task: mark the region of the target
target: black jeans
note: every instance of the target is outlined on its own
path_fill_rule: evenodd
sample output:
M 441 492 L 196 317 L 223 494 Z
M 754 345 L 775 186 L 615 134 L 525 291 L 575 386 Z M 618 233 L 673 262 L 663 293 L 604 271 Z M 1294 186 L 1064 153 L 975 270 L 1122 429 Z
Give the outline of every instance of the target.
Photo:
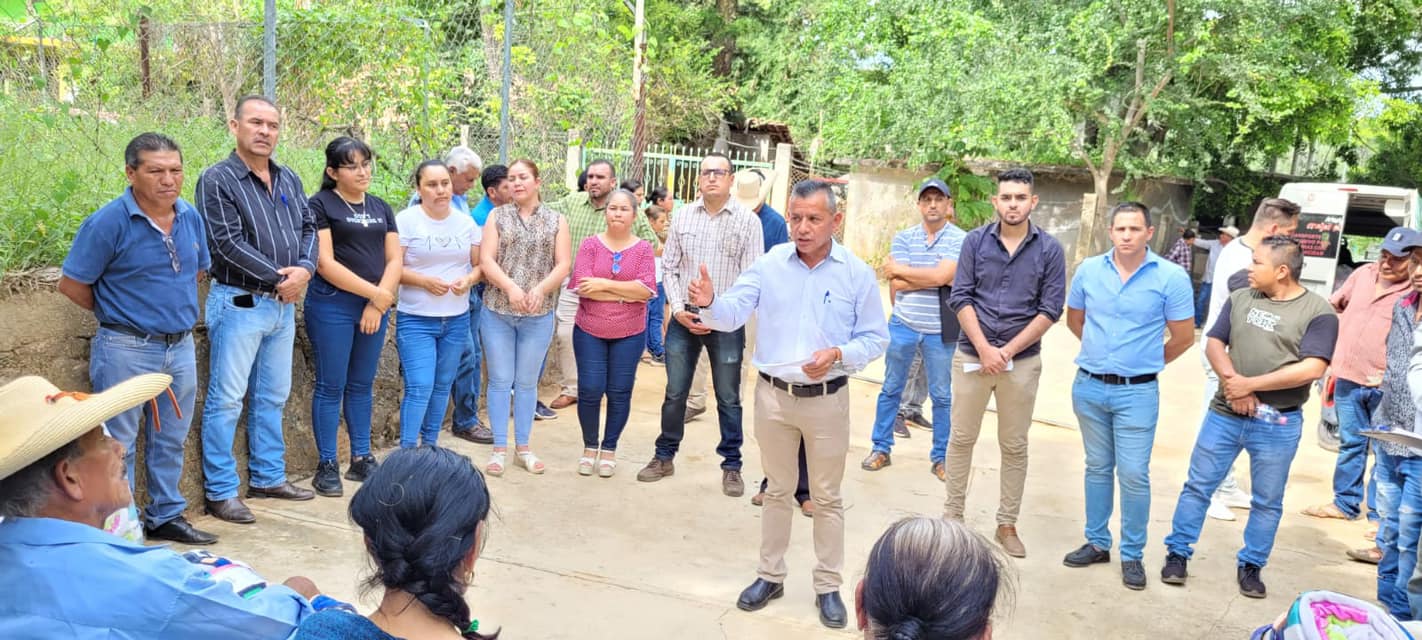
M 806 450 L 804 442 L 802 437 L 800 444 L 798 455 L 798 478 L 795 493 L 796 502 L 800 504 L 810 500 L 811 498 L 808 486 L 808 474 L 806 458 Z M 767 490 L 768 484 L 768 478 L 764 478 L 760 486 L 760 492 L 763 493 Z
M 703 348 L 707 349 L 717 408 L 721 437 L 717 452 L 723 459 L 722 469 L 740 470 L 742 466 L 741 447 L 743 441 L 742 410 L 740 399 L 741 373 L 745 336 L 743 328 L 730 332 L 713 331 L 705 335 L 695 335 L 675 321 L 669 325 L 665 342 L 667 383 L 662 409 L 661 432 L 655 443 L 655 457 L 664 460 L 674 459 L 684 435 L 686 404 L 696 365 Z

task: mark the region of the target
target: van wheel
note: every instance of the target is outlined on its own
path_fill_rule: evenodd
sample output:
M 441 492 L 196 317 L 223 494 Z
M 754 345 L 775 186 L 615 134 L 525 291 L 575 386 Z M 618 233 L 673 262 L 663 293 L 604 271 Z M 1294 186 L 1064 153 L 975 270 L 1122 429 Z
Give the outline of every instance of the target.
M 1334 422 L 1330 422 L 1325 418 L 1321 418 L 1318 423 L 1317 432 L 1318 445 L 1325 450 L 1336 453 L 1340 450 L 1340 439 L 1338 425 Z

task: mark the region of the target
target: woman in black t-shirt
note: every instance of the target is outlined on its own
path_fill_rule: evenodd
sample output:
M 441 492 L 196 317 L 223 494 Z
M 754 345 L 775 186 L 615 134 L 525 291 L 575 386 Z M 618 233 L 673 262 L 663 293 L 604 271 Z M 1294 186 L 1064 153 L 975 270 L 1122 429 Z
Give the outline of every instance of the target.
M 351 449 L 351 464 L 344 478 L 362 482 L 377 465 L 370 451 L 372 388 L 387 328 L 388 311 L 393 304 L 401 274 L 401 255 L 394 213 L 388 204 L 367 192 L 372 177 L 372 152 L 364 142 L 345 136 L 334 139 L 326 148 L 326 164 L 319 190 L 308 203 L 317 223 L 319 243 L 317 273 L 309 285 L 304 308 L 305 328 L 313 349 L 316 377 L 311 418 L 320 461 L 312 486 L 322 496 L 341 496 L 343 491 L 337 456 L 337 434 L 343 405 Z

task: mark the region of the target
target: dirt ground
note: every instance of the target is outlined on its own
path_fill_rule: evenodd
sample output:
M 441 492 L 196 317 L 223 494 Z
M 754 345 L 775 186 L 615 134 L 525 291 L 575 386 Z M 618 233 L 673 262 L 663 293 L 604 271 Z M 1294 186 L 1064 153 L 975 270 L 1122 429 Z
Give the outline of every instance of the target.
M 533 476 L 515 467 L 490 483 L 497 514 L 468 599 L 484 630 L 502 626 L 505 638 L 734 639 L 847 638 L 853 631 L 830 631 L 819 625 L 813 604 L 810 519 L 796 518 L 785 597 L 756 613 L 739 612 L 734 605 L 738 592 L 755 577 L 761 511 L 746 498 L 728 499 L 720 492 L 714 411 L 690 423 L 674 477 L 654 484 L 637 483 L 635 473 L 652 454 L 666 370 L 641 367 L 631 421 L 623 438 L 618 473 L 612 480 L 575 474 L 582 441 L 573 409 L 564 409 L 557 420 L 537 423 L 532 443 L 549 467 L 546 476 Z M 1158 582 L 1166 534 L 1201 417 L 1202 371 L 1194 348 L 1162 373 L 1162 405 L 1151 477 L 1153 502 L 1146 561 L 1150 584 L 1142 593 L 1122 588 L 1116 563 L 1077 570 L 1062 566 L 1061 556 L 1083 543 L 1082 449 L 1068 395 L 1077 341 L 1059 324 L 1045 338 L 1044 369 L 1031 439 L 1031 463 L 1020 530 L 1030 556 L 1012 561 L 1015 593 L 998 611 L 995 638 L 1241 638 L 1282 611 L 1298 591 L 1323 587 L 1370 598 L 1375 590 L 1374 567 L 1347 561 L 1344 551 L 1364 544 L 1361 522 L 1319 521 L 1298 514 L 1302 507 L 1329 498 L 1333 455 L 1314 444 L 1318 400 L 1309 402 L 1303 443 L 1292 469 L 1277 546 L 1263 575 L 1271 595 L 1261 602 L 1237 595 L 1234 566 L 1247 511 L 1236 522 L 1207 521 L 1186 588 L 1169 587 Z M 361 597 L 359 584 L 367 570 L 360 534 L 345 516 L 346 499 L 319 498 L 307 503 L 249 501 L 260 522 L 247 527 L 199 517 L 194 524 L 223 535 L 214 551 L 247 561 L 271 579 L 306 574 L 327 592 L 371 610 L 379 593 Z M 844 597 L 850 603 L 870 546 L 888 524 L 906 515 L 941 515 L 944 488 L 928 471 L 929 432 L 918 430 L 895 447 L 893 466 L 870 474 L 857 466 L 867 453 L 877 384 L 857 380 L 851 385 L 853 433 L 845 480 L 847 553 Z M 977 450 L 966 518 L 971 526 L 990 537 L 998 492 L 994 415 L 988 414 Z M 749 432 L 744 453 L 747 485 L 760 481 L 759 453 Z M 488 449 L 446 436 L 440 443 L 467 454 L 482 468 Z M 347 500 L 357 486 L 347 482 Z

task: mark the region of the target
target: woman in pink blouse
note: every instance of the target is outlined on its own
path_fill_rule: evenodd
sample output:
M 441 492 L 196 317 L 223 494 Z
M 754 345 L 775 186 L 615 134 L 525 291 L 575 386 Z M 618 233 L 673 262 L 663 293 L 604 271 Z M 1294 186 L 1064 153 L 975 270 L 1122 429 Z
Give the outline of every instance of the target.
M 616 466 L 615 453 L 618 439 L 628 419 L 636 371 L 644 348 L 647 323 L 647 302 L 655 293 L 655 255 L 651 245 L 633 235 L 632 227 L 637 211 L 637 198 L 631 191 L 617 190 L 610 195 L 605 209 L 606 231 L 587 238 L 580 246 L 568 286 L 579 294 L 580 300 L 574 321 L 573 344 L 578 373 L 578 415 L 582 430 L 585 448 L 578 464 L 578 473 L 587 476 L 596 471 L 600 477 L 612 477 Z M 607 399 L 606 430 L 600 443 L 598 438 L 600 406 L 605 395 Z

